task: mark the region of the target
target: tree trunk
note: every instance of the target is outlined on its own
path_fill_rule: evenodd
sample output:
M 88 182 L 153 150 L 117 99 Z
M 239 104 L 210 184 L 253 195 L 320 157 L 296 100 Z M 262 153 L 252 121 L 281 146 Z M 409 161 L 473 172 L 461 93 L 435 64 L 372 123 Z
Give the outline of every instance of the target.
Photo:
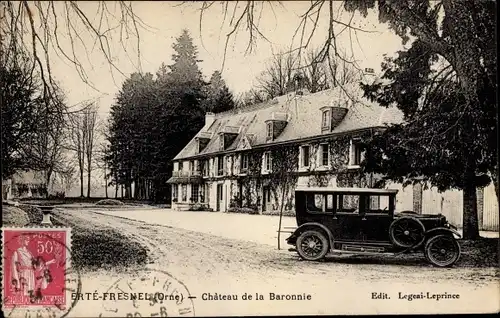
M 109 178 L 105 177 L 105 197 L 107 200 L 108 196 L 108 179 Z
M 87 181 L 87 198 L 90 198 L 91 194 L 91 172 L 89 168 L 88 172 Z
M 118 197 L 118 194 L 119 186 L 117 183 L 115 186 L 115 199 L 119 198 Z
M 498 171 L 498 166 L 497 166 L 490 169 L 491 179 L 493 183 L 497 199 L 498 206 L 500 207 L 500 192 L 498 181 L 499 181 L 498 176 L 499 178 Z
M 84 181 L 83 170 L 80 170 L 80 187 L 81 185 L 80 189 L 81 191 L 80 197 L 84 198 Z
M 107 168 L 107 164 L 105 160 L 104 162 L 104 172 L 105 188 L 105 197 L 107 200 L 108 196 L 108 181 Z
M 128 199 L 130 198 L 131 194 L 131 184 L 132 183 L 128 182 L 127 183 L 125 186 L 125 198 Z
M 134 182 L 134 191 L 133 195 L 134 199 L 140 199 L 140 192 L 139 194 L 141 180 L 139 179 L 141 178 L 136 178 L 136 180 Z
M 281 244 L 280 240 L 281 236 L 281 228 L 283 212 L 284 207 L 285 203 L 285 194 L 286 190 L 285 186 L 283 186 L 281 202 L 280 209 L 279 219 L 278 236 L 278 250 L 282 249 L 281 248 Z
M 473 240 L 479 238 L 479 230 L 477 204 L 477 196 L 476 187 L 473 185 L 469 185 L 469 182 L 463 191 L 463 238 Z
M 46 188 L 47 190 L 46 197 L 48 197 L 50 186 L 50 182 L 53 170 L 52 168 L 49 168 L 47 172 L 46 173 Z

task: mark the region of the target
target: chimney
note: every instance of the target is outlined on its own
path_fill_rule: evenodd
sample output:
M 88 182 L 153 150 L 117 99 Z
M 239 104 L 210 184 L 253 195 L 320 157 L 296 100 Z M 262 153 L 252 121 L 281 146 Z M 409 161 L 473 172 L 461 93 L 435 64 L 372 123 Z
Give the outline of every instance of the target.
M 305 92 L 307 92 L 306 84 L 306 80 L 304 76 L 300 73 L 296 73 L 293 77 L 294 84 L 295 88 L 295 95 L 304 95 Z
M 211 112 L 207 112 L 205 116 L 205 127 L 203 128 L 207 129 L 212 125 L 215 120 L 215 113 Z

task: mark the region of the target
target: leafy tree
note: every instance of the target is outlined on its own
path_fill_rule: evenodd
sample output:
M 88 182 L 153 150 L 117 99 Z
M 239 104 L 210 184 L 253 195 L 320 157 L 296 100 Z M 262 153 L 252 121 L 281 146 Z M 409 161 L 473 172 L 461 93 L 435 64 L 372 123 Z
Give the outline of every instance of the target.
M 494 14 L 492 3 L 458 2 L 443 2 L 439 4 L 421 1 L 410 6 L 394 4 L 379 8 L 381 17 L 390 23 L 391 27 L 406 41 L 411 34 L 415 38 L 409 49 L 398 52 L 397 58 L 387 58 L 383 64 L 383 81 L 364 87 L 366 95 L 385 106 L 393 104 L 402 110 L 405 116 L 405 123 L 394 126 L 374 138 L 368 146 L 373 156 L 367 164 L 367 170 L 386 174 L 387 178 L 408 183 L 412 182 L 425 181 L 443 191 L 452 188 L 463 189 L 463 225 L 465 238 L 474 239 L 479 236 L 477 209 L 476 188 L 485 186 L 497 178 L 497 126 L 496 117 L 497 111 L 495 91 L 496 81 L 493 71 L 496 66 L 496 56 L 487 37 L 494 32 Z M 415 15 L 426 24 L 426 31 L 414 21 Z M 444 18 L 442 22 L 437 19 L 444 8 Z M 398 13 L 402 19 L 393 18 Z
M 212 112 L 216 113 L 225 111 L 235 108 L 235 103 L 234 98 L 232 94 L 229 90 L 219 71 L 215 71 L 212 75 L 209 82 L 205 87 L 205 91 L 206 99 L 202 102 L 204 110 L 208 112 Z
M 125 185 L 125 197 L 132 197 L 131 188 L 133 182 L 148 177 L 148 166 L 153 158 L 149 156 L 148 150 L 153 146 L 158 137 L 153 135 L 157 119 L 155 119 L 154 107 L 156 103 L 156 87 L 151 73 L 144 74 L 134 73 L 124 82 L 120 91 L 117 96 L 115 104 L 111 108 L 111 113 L 109 131 L 109 137 L 110 147 L 107 159 L 108 159 L 113 177 L 114 182 Z
M 29 155 L 30 153 L 29 145 L 27 141 L 32 139 L 36 131 L 38 116 L 38 111 L 41 106 L 42 101 L 38 94 L 36 78 L 31 77 L 29 73 L 18 67 L 9 67 L 2 65 L 0 68 L 0 74 L 1 82 L 0 89 L 2 105 L 1 110 L 2 136 L 1 140 L 2 144 L 2 179 L 8 178 L 18 170 L 29 168 L 32 161 Z
M 173 64 L 168 66 L 171 72 L 168 74 L 168 78 L 171 83 L 184 84 L 188 83 L 195 86 L 199 85 L 200 87 L 203 85 L 202 74 L 197 64 L 202 61 L 197 59 L 197 49 L 193 42 L 193 40 L 187 29 L 183 29 L 181 35 L 176 38 L 176 43 L 173 44 L 173 48 L 175 52 L 172 56 Z
M 148 200 L 150 193 L 155 200 L 169 199 L 169 189 L 166 182 L 172 173 L 172 159 L 203 126 L 204 114 L 201 106 L 205 97 L 203 91 L 204 84 L 197 62 L 197 51 L 187 30 L 184 30 L 173 46 L 175 52 L 172 58 L 174 64 L 168 65 L 162 64 L 158 70 L 156 79 L 150 74 L 133 73 L 124 83 L 111 110 L 109 138 L 110 145 L 107 158 L 113 183 L 125 185 L 125 196 Z M 131 184 L 135 184 L 135 192 L 131 193 Z
M 224 86 L 217 97 L 218 97 L 216 101 L 215 108 L 214 106 L 213 112 L 221 112 L 229 110 L 235 108 L 235 103 L 233 95 L 229 90 L 228 86 Z

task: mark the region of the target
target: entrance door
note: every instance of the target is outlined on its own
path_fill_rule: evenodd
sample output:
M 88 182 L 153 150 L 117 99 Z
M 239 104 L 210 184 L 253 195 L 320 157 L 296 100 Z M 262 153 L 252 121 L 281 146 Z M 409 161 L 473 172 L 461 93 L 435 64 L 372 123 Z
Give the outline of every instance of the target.
M 221 211 L 220 210 L 222 204 L 223 196 L 223 185 L 221 184 L 217 184 L 217 190 L 216 209 L 217 211 Z
M 269 205 L 271 201 L 271 194 L 270 187 L 268 186 L 264 186 L 263 188 L 262 205 L 262 210 L 265 211 L 267 210 L 268 203 Z

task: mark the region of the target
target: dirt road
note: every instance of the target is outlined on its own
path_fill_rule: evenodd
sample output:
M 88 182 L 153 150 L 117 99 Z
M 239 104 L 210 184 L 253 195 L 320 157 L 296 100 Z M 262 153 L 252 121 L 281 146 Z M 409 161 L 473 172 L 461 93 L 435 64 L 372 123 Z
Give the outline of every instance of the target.
M 184 284 L 194 298 L 193 303 L 199 315 L 316 314 L 354 313 L 361 314 L 386 313 L 445 313 L 498 311 L 499 288 L 496 268 L 463 268 L 441 269 L 427 266 L 423 257 L 408 260 L 386 259 L 383 264 L 378 260 L 338 257 L 319 263 L 302 261 L 293 253 L 277 250 L 267 245 L 191 231 L 165 225 L 157 225 L 84 210 L 68 210 L 59 212 L 81 221 L 106 224 L 148 247 L 150 260 L 147 268 L 165 271 Z M 102 272 L 82 274 L 82 289 L 92 292 L 106 289 L 116 277 L 132 277 L 135 272 L 119 273 Z M 80 300 L 70 316 L 99 315 L 102 311 L 103 305 L 89 300 Z M 443 294 L 442 300 L 420 299 L 409 301 L 405 294 Z M 308 300 L 277 300 L 275 295 L 301 295 Z M 209 298 L 214 299 L 221 295 L 236 296 L 238 300 L 203 300 Z M 243 300 L 242 295 L 253 295 L 253 300 Z M 374 299 L 375 295 L 385 295 L 387 299 Z M 263 295 L 264 300 L 255 300 L 256 294 Z M 458 298 L 445 298 L 452 294 L 459 294 Z

